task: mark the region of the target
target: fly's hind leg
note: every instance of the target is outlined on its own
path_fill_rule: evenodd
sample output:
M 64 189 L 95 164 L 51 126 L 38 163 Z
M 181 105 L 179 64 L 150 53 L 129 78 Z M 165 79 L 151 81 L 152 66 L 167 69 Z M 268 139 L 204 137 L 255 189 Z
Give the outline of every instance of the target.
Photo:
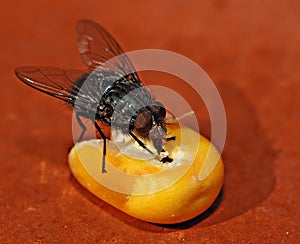
M 76 119 L 78 123 L 82 130 L 78 139 L 77 140 L 77 141 L 81 141 L 83 137 L 83 135 L 84 135 L 86 131 L 86 127 L 82 121 L 80 117 L 81 116 L 83 116 L 79 113 L 76 113 Z
M 107 172 L 105 168 L 106 151 L 106 143 L 107 139 L 105 135 L 98 124 L 97 124 L 96 120 L 94 123 L 95 127 L 100 134 L 103 140 L 103 150 L 102 165 L 102 173 L 106 173 Z
M 76 113 L 76 118 L 77 122 L 81 128 L 81 132 L 79 138 L 78 136 L 77 142 L 82 140 L 83 136 L 84 135 L 86 131 L 86 127 L 82 121 L 80 117 L 83 116 L 79 113 Z M 70 147 L 69 150 L 70 151 L 72 147 Z

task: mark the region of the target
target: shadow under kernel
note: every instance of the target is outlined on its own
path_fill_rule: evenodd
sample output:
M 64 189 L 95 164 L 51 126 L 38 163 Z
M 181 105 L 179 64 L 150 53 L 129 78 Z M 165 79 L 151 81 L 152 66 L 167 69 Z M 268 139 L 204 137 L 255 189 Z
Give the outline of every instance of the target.
M 275 185 L 274 162 L 276 155 L 276 151 L 272 148 L 272 144 L 268 139 L 260 126 L 254 110 L 251 105 L 247 100 L 245 95 L 235 86 L 229 82 L 218 87 L 222 97 L 226 111 L 227 121 L 227 134 L 225 147 L 222 154 L 225 166 L 225 180 L 221 198 L 217 205 L 206 219 L 201 215 L 195 218 L 192 222 L 196 222 L 197 218 L 199 218 L 198 226 L 208 226 L 228 220 L 242 214 L 255 207 L 266 199 L 273 190 Z

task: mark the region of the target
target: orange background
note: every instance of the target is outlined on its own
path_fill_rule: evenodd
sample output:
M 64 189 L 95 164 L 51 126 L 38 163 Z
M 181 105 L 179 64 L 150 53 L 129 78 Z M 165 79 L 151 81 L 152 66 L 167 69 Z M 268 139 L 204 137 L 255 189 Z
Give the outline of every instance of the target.
M 295 243 L 300 237 L 298 208 L 300 204 L 299 184 L 300 92 L 299 86 L 300 34 L 300 4 L 296 1 L 240 1 L 236 0 L 190 1 L 153 1 L 146 3 L 139 1 L 122 2 L 96 1 L 52 1 L 46 2 L 30 0 L 26 1 L 13 1 L 1 4 L 0 27 L 1 32 L 0 47 L 0 100 L 0 134 L 0 242 L 12 241 L 49 242 L 74 242 L 117 241 L 146 243 L 151 242 L 199 242 L 222 243 L 231 241 L 251 243 L 272 242 Z M 213 79 L 223 99 L 227 115 L 228 134 L 223 156 L 226 166 L 226 177 L 224 189 L 215 203 L 207 212 L 188 222 L 172 226 L 155 225 L 132 218 L 97 199 L 80 186 L 72 176 L 67 164 L 67 151 L 73 144 L 71 130 L 71 112 L 65 109 L 60 102 L 25 86 L 14 76 L 14 68 L 23 65 L 40 65 L 75 68 L 83 68 L 76 47 L 74 24 L 80 18 L 91 19 L 105 26 L 116 38 L 127 51 L 148 48 L 167 49 L 184 55 L 198 63 Z M 209 135 L 209 126 L 203 117 L 203 134 Z M 206 108 L 197 107 L 199 113 Z

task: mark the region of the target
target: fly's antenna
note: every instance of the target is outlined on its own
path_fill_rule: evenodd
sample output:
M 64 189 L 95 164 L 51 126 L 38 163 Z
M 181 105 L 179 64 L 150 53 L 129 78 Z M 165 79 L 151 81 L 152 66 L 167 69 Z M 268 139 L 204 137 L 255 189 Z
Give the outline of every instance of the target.
M 190 111 L 184 114 L 177 118 L 178 121 L 184 118 L 191 116 L 195 114 L 193 110 Z
M 166 120 L 165 118 L 165 123 L 168 124 L 172 124 L 185 118 L 191 116 L 195 114 L 193 110 L 190 111 L 178 117 L 177 118 L 172 115 L 168 113 L 167 116 Z

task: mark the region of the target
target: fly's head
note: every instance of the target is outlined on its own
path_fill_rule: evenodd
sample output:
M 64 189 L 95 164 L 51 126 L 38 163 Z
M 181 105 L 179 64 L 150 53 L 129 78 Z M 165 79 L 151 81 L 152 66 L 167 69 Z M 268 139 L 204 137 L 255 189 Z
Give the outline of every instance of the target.
M 166 129 L 164 121 L 164 119 L 166 115 L 166 111 L 164 107 L 161 103 L 157 102 L 154 102 L 140 111 L 136 118 L 134 122 L 134 130 L 141 136 L 148 137 L 151 141 L 158 154 L 160 154 L 160 152 L 164 149 L 162 148 L 166 135 Z

